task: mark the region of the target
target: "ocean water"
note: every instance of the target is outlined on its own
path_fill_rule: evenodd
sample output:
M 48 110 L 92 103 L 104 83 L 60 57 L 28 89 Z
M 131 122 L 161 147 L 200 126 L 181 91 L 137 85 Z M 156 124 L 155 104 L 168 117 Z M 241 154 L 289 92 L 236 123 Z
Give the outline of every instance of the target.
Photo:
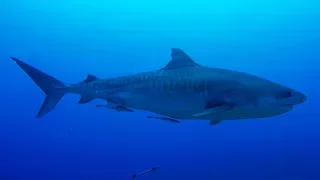
M 136 0 L 103 1 L 99 0 L 59 0 L 51 1 L 29 0 L 5 0 L 0 3 L 0 79 L 1 83 L 0 132 L 0 180 L 129 180 L 133 174 L 155 167 L 160 167 L 158 171 L 136 179 L 145 180 L 271 180 L 320 180 L 320 131 L 319 112 L 320 14 L 320 2 L 313 0 L 233 0 L 219 1 L 199 0 L 195 1 L 167 0 L 156 1 Z M 226 121 L 211 128 L 208 121 L 184 121 L 178 125 L 154 119 L 147 119 L 148 112 L 122 113 L 95 107 L 102 100 L 95 100 L 89 104 L 79 105 L 77 95 L 66 95 L 55 109 L 41 119 L 35 117 L 45 95 L 9 57 L 14 56 L 67 83 L 75 83 L 84 80 L 89 73 L 102 78 L 113 77 L 162 68 L 170 59 L 170 52 L 172 47 L 182 48 L 199 64 L 251 73 L 288 86 L 303 92 L 308 96 L 307 102 L 297 106 L 290 112 L 276 117 L 257 120 Z

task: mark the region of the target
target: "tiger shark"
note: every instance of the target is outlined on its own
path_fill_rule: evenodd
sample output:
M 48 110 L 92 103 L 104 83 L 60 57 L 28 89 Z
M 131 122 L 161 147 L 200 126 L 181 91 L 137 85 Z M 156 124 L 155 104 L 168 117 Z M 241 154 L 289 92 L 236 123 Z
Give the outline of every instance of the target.
M 171 48 L 171 60 L 162 68 L 155 71 L 143 72 L 130 75 L 111 78 L 99 78 L 89 74 L 86 79 L 79 83 L 73 84 L 67 84 L 14 57 L 10 58 L 17 63 L 17 64 L 42 90 L 46 95 L 45 99 L 36 117 L 38 118 L 42 117 L 48 113 L 54 108 L 64 95 L 70 93 L 79 94 L 81 97 L 78 103 L 85 104 L 90 102 L 95 99 L 102 99 L 107 101 L 109 107 L 120 107 L 147 111 L 173 118 L 183 120 L 209 120 L 211 125 L 217 124 L 224 120 L 250 119 L 270 117 L 289 112 L 295 105 L 300 104 L 306 101 L 306 95 L 298 91 L 280 84 L 259 77 L 248 73 L 225 69 L 214 68 L 201 65 L 194 61 L 189 55 L 179 48 Z

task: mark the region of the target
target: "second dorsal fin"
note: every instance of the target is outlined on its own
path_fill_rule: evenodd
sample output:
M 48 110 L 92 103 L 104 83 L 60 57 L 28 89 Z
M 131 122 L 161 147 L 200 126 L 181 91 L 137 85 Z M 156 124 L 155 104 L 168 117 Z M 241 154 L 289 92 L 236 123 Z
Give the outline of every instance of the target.
M 87 83 L 92 82 L 98 80 L 98 78 L 96 76 L 92 75 L 89 74 L 86 79 L 81 82 L 83 83 Z
M 182 49 L 178 48 L 172 48 L 171 53 L 171 61 L 169 61 L 167 65 L 160 70 L 180 69 L 178 68 L 189 67 L 199 67 L 200 65 L 195 62 L 190 56 L 185 53 Z

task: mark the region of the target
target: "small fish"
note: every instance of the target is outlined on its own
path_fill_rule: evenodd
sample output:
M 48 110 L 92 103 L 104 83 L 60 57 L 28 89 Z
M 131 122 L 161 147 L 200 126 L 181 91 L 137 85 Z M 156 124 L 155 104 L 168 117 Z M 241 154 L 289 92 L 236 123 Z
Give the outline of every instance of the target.
M 180 121 L 172 118 L 157 116 L 159 117 L 155 116 L 147 116 L 147 118 L 160 119 L 161 120 L 168 121 L 174 123 L 180 123 Z
M 156 171 L 159 167 L 154 167 L 156 168 L 152 168 L 143 172 L 137 174 L 133 174 L 132 177 L 132 179 L 134 179 L 138 176 L 143 175 L 147 175 L 148 173 Z

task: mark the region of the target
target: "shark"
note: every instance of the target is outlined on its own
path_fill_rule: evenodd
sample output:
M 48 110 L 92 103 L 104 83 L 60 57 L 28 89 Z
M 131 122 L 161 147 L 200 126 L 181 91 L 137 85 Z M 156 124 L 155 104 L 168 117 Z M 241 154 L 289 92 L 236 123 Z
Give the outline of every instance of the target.
M 171 59 L 164 67 L 154 71 L 142 72 L 134 74 L 111 78 L 99 78 L 93 75 L 89 74 L 86 79 L 81 82 L 73 84 L 67 84 L 44 72 L 22 61 L 15 57 L 10 57 L 35 83 L 46 95 L 41 107 L 36 117 L 38 118 L 42 117 L 54 109 L 63 96 L 68 93 L 79 94 L 81 97 L 78 103 L 85 104 L 90 102 L 95 99 L 102 99 L 106 101 L 110 109 L 133 109 L 147 111 L 171 118 L 183 120 L 209 120 L 211 125 L 217 124 L 224 120 L 252 119 L 270 117 L 282 114 L 291 111 L 295 105 L 305 102 L 307 98 L 305 94 L 294 89 L 260 77 L 248 73 L 219 68 L 208 67 L 195 62 L 185 51 L 180 48 L 171 48 Z

